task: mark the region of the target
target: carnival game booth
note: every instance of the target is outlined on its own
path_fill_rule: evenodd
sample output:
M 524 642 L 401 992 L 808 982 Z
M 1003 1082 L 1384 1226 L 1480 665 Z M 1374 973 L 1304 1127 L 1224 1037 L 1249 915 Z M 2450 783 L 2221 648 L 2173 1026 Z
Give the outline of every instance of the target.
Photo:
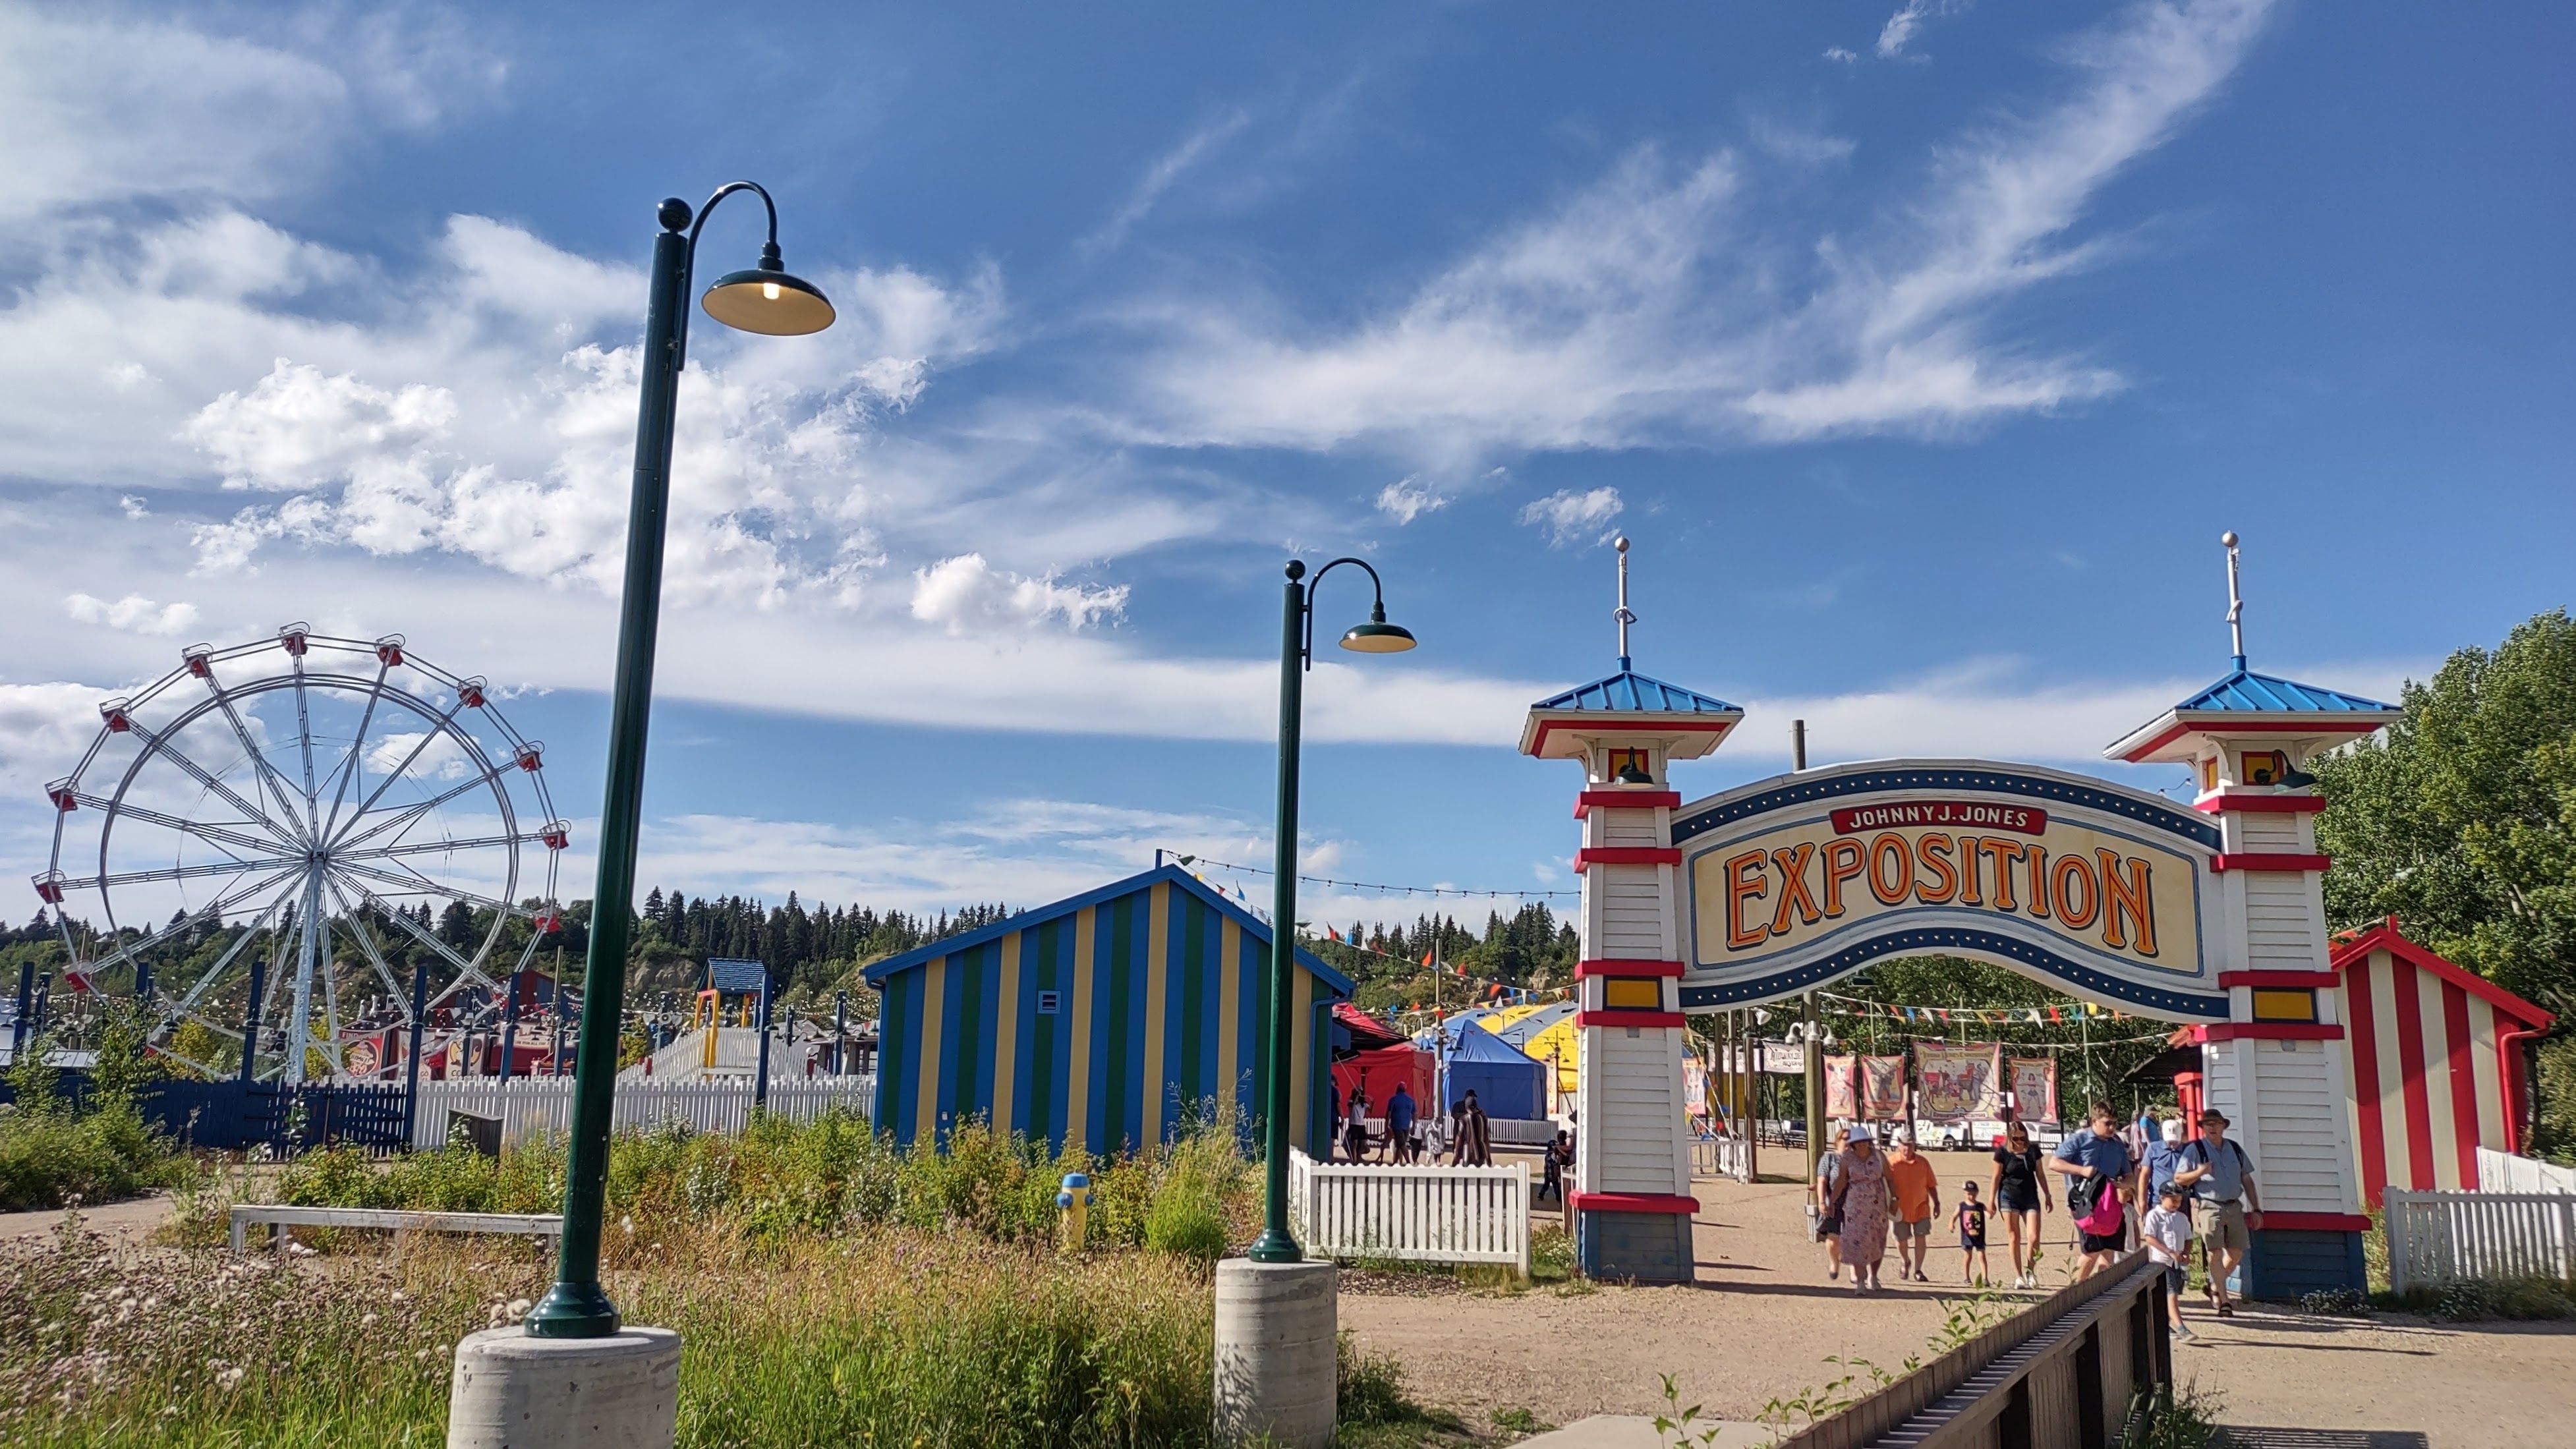
M 1267 1034 L 1262 987 L 1272 943 L 1268 926 L 1177 866 L 1164 866 L 877 963 L 862 974 L 883 996 L 875 1125 L 904 1144 L 943 1144 L 957 1124 L 980 1118 L 995 1131 L 1108 1154 L 1168 1142 L 1210 1102 L 1230 1106 L 1247 1129 L 1260 1123 Z M 1351 981 L 1302 949 L 1292 974 L 1289 1139 L 1319 1161 L 1327 1156 L 1330 1007 L 1352 994 Z
M 1436 1112 L 1437 1064 L 1433 1052 L 1408 1043 L 1339 1055 L 1332 1068 L 1332 1080 L 1345 1111 L 1355 1088 L 1363 1090 L 1370 1105 L 1366 1122 L 1373 1137 L 1383 1134 L 1385 1109 L 1399 1083 L 1413 1096 L 1419 1117 L 1426 1119 Z
M 2337 941 L 2330 958 L 2339 1019 L 2349 1025 L 2349 1101 L 2355 1124 L 2353 1139 L 2365 1204 L 2378 1205 L 2388 1187 L 2411 1191 L 2478 1189 L 2477 1149 L 2522 1153 L 2529 1114 L 2530 1050 L 2555 1019 L 2551 1014 L 2404 937 L 2393 919 Z
M 1417 1035 L 1416 1042 L 1426 1042 L 1441 1054 L 1444 1068 L 1440 1110 L 1446 1112 L 1472 1090 L 1488 1117 L 1497 1121 L 1496 1140 L 1521 1140 L 1525 1134 L 1506 1135 L 1501 1122 L 1548 1124 L 1547 1069 L 1472 1021 L 1459 1018 Z

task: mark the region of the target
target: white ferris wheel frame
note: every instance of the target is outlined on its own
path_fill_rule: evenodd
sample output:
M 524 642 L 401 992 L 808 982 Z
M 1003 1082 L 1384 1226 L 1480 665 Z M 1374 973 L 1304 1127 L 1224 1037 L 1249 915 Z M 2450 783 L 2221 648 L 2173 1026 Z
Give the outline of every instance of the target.
M 102 728 L 70 774 L 46 786 L 56 817 L 50 866 L 34 883 L 66 946 L 71 971 L 94 974 L 121 963 L 146 971 L 146 952 L 210 919 L 244 925 L 240 935 L 178 995 L 164 997 L 150 1034 L 159 1051 L 212 1076 L 218 1069 L 170 1049 L 169 1035 L 187 1020 L 239 1042 L 245 1032 L 196 1008 L 252 941 L 292 915 L 292 961 L 279 949 L 271 1002 L 286 1019 L 275 1037 L 280 1080 L 304 1081 L 309 1052 L 322 1051 L 338 1076 L 344 1063 L 332 916 L 380 979 L 404 1029 L 414 1025 L 411 999 L 376 941 L 376 929 L 391 924 L 454 972 L 425 1005 L 433 1013 L 470 988 L 502 989 L 490 967 L 511 917 L 532 925 L 508 976 L 526 968 L 541 938 L 561 923 L 556 874 L 570 829 L 555 813 L 542 771 L 542 745 L 521 735 L 493 704 L 486 679 L 455 675 L 411 654 L 402 635 L 363 640 L 318 634 L 298 622 L 270 638 L 219 649 L 200 644 L 182 651 L 182 665 L 131 696 L 101 702 Z M 112 872 L 109 859 L 118 824 L 127 820 L 179 832 L 227 859 Z M 193 878 L 220 882 L 211 899 L 129 939 L 115 916 L 114 888 L 177 884 Z M 127 800 L 139 776 L 158 761 L 186 777 L 243 817 L 212 825 Z M 398 764 L 362 793 L 352 792 L 379 709 L 389 704 L 427 725 Z M 300 764 L 300 784 L 259 746 L 243 719 L 242 703 L 282 689 L 295 692 L 297 734 L 282 750 Z M 400 897 L 436 898 L 493 911 L 490 926 L 468 951 L 451 945 L 404 915 Z M 500 822 L 500 833 L 465 839 L 405 839 L 446 802 L 487 792 Z M 317 774 L 311 707 L 316 690 L 364 704 L 356 730 L 338 761 Z M 380 806 L 386 794 L 443 738 L 467 767 L 462 780 L 405 804 Z M 415 857 L 501 851 L 497 897 L 425 874 Z M 190 726 L 219 713 L 247 758 L 210 771 L 174 742 Z M 134 735 L 143 745 L 106 793 L 83 782 L 115 736 Z M 96 872 L 75 876 L 66 870 L 75 814 L 98 814 Z M 135 712 L 187 680 L 201 682 L 206 695 L 154 726 Z M 105 921 L 89 960 L 69 907 L 74 892 L 94 892 Z M 522 847 L 543 846 L 544 890 L 535 909 L 519 905 Z M 289 668 L 228 683 L 217 667 L 272 652 L 285 654 Z M 316 653 L 372 657 L 374 673 L 317 671 L 306 662 Z M 538 827 L 526 830 L 507 778 L 515 768 L 535 801 Z M 479 1028 L 498 1007 L 488 1000 L 465 1019 L 450 1022 L 439 1041 Z M 393 681 L 397 669 L 414 670 L 453 701 L 442 708 L 426 690 Z M 458 720 L 471 709 L 503 742 L 497 752 Z M 254 779 L 227 783 L 247 762 Z

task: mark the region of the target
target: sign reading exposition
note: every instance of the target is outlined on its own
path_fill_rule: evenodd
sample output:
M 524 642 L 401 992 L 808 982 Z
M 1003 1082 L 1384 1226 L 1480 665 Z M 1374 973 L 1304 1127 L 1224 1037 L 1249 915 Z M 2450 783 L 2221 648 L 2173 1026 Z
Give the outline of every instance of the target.
M 2025 766 L 1911 761 L 1843 765 L 1755 783 L 1683 808 L 1672 825 L 1689 896 L 1682 1003 L 1687 1010 L 1764 999 L 1826 983 L 1884 956 L 1947 954 L 1984 959 L 2061 983 L 2077 995 L 2118 1000 L 2165 1017 L 2224 1019 L 2227 1006 L 2203 932 L 2204 888 L 2220 836 L 2209 819 L 2163 798 L 2091 778 Z

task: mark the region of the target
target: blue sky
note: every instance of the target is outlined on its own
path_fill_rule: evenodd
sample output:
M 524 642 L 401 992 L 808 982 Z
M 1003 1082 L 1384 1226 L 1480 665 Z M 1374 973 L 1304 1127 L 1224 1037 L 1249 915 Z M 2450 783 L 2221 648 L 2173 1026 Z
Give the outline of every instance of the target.
M 0 6 L 0 283 L 0 609 L 0 853 L 44 866 L 42 785 L 85 747 L 98 698 L 169 669 L 182 643 L 257 638 L 295 617 L 360 637 L 399 629 L 425 657 L 503 683 L 582 839 L 596 809 L 643 283 L 654 201 L 750 175 L 777 192 L 787 263 L 831 292 L 843 322 L 815 340 L 742 339 L 701 320 L 684 392 L 646 880 L 904 905 L 1048 898 L 1145 864 L 1154 846 L 1266 859 L 1280 561 L 1358 552 L 1378 564 L 1418 653 L 1318 669 L 1311 686 L 1307 849 L 1319 869 L 1362 879 L 1564 890 L 1571 772 L 1512 754 L 1522 707 L 1611 666 L 1611 532 L 1634 537 L 1639 667 L 1749 707 L 1742 735 L 1679 782 L 1695 795 L 1783 768 L 1790 718 L 1811 719 L 1818 759 L 1959 754 L 2102 767 L 2100 746 L 2225 668 L 2222 528 L 2242 532 L 2256 665 L 2378 694 L 2571 594 L 2569 194 L 2576 104 L 2554 69 L 2576 26 L 2557 5 L 1833 3 L 1791 5 L 1124 7 L 315 7 Z M 758 208 L 735 201 L 709 226 L 707 269 L 748 264 Z M 1339 919 L 1419 907 L 1333 892 L 1316 908 Z M 1361 618 L 1367 599 L 1336 576 L 1325 622 Z

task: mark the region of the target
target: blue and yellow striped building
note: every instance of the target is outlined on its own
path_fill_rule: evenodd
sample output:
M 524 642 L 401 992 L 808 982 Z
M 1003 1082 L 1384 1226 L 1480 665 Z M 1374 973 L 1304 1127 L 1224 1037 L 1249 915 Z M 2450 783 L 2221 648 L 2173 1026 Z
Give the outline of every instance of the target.
M 870 966 L 863 977 L 882 994 L 876 1124 L 902 1142 L 942 1142 L 958 1121 L 982 1116 L 997 1130 L 1107 1152 L 1168 1141 L 1201 1101 L 1230 1100 L 1248 1125 L 1261 1117 L 1257 1093 L 1268 1037 L 1261 986 L 1270 946 L 1269 927 L 1179 867 L 1165 866 Z M 1351 995 L 1352 982 L 1302 949 L 1294 977 L 1291 1140 L 1318 1158 L 1325 1156 L 1330 1005 Z

